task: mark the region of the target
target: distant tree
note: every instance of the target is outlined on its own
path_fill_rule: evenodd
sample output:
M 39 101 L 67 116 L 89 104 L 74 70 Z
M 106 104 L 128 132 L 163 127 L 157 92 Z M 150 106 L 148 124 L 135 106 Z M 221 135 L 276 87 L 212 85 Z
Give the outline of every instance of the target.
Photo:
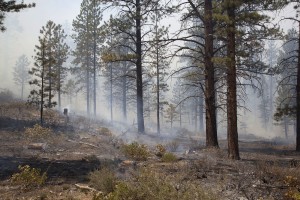
M 259 95 L 260 101 L 260 102 L 258 106 L 260 114 L 260 119 L 261 117 L 263 127 L 267 130 L 269 121 L 270 121 L 271 108 L 270 108 L 272 104 L 270 104 L 269 91 L 271 91 L 267 89 L 269 89 L 269 86 L 267 82 L 266 77 L 265 75 L 261 75 L 261 91 Z
M 273 124 L 272 116 L 274 115 L 274 95 L 276 87 L 275 85 L 275 81 L 276 77 L 274 75 L 270 75 L 269 78 L 269 92 L 268 90 L 269 95 L 266 96 L 269 96 L 269 110 L 268 117 L 270 118 L 269 123 L 270 130 L 272 130 Z M 274 68 L 276 64 L 277 57 L 277 53 L 278 51 L 274 40 L 270 40 L 272 41 L 268 41 L 268 47 L 267 51 L 268 63 L 270 67 L 270 68 Z
M 34 104 L 40 107 L 40 122 L 43 126 L 43 108 L 51 108 L 55 106 L 56 102 L 52 101 L 54 95 L 55 87 L 55 83 L 56 71 L 54 67 L 56 65 L 55 54 L 54 55 L 55 50 L 54 45 L 56 41 L 54 35 L 55 30 L 57 30 L 56 24 L 52 21 L 48 21 L 46 25 L 42 27 L 40 31 L 40 35 L 38 40 L 39 44 L 35 46 L 35 51 L 36 55 L 34 57 L 35 62 L 34 65 L 29 72 L 33 79 L 29 83 L 34 86 L 30 93 L 28 102 L 29 101 L 30 104 Z
M 128 34 L 134 34 L 132 28 L 132 27 L 124 25 L 120 31 L 120 21 L 111 17 L 108 22 L 105 23 L 106 46 L 103 50 L 102 60 L 105 62 L 105 66 L 103 69 L 103 75 L 105 78 L 105 87 L 106 95 L 109 100 L 111 116 L 111 121 L 113 114 L 113 103 L 114 103 L 121 108 L 125 123 L 127 120 L 127 111 L 129 106 L 135 102 L 136 91 L 135 88 L 136 77 L 135 70 L 135 62 L 134 60 L 135 56 L 132 50 L 134 48 L 134 44 Z M 126 18 L 122 19 L 126 21 Z
M 182 81 L 180 78 L 177 78 L 175 83 L 173 87 L 173 92 L 172 90 L 173 95 L 172 96 L 172 100 L 177 107 L 178 107 L 179 123 L 180 128 L 182 128 L 183 121 L 183 117 L 184 109 L 183 111 L 184 105 L 185 105 L 183 100 L 184 100 L 183 90 Z
M 58 92 L 58 105 L 59 111 L 61 108 L 61 101 L 62 85 L 64 82 L 68 72 L 68 68 L 63 65 L 66 61 L 68 57 L 69 51 L 69 47 L 66 43 L 65 41 L 67 36 L 64 32 L 61 25 L 57 25 L 57 26 L 54 32 L 54 36 L 53 40 L 54 44 L 53 43 L 54 53 L 54 57 L 56 61 L 54 66 L 55 72 L 54 71 L 55 75 L 54 83 L 56 87 L 56 91 Z
M 72 99 L 74 98 L 72 98 L 76 93 L 77 95 L 78 90 L 77 85 L 75 81 L 71 79 L 69 79 L 64 85 L 62 89 L 62 92 L 68 96 L 69 103 L 72 104 Z
M 0 102 L 2 103 L 11 102 L 14 98 L 14 97 L 13 93 L 9 90 L 5 89 L 1 89 L 0 92 Z
M 166 122 L 170 123 L 171 129 L 173 128 L 173 123 L 178 120 L 178 112 L 176 111 L 176 107 L 175 105 L 171 103 L 172 104 L 169 104 L 165 112 L 165 113 L 164 117 L 166 118 Z
M 91 98 L 93 98 L 93 106 L 94 115 L 96 115 L 96 101 L 97 79 L 100 66 L 100 46 L 104 40 L 101 36 L 101 32 L 100 23 L 102 19 L 102 15 L 100 7 L 99 1 L 93 0 L 83 0 L 81 4 L 81 9 L 79 14 L 73 22 L 73 29 L 75 33 L 72 37 L 74 39 L 76 46 L 72 53 L 74 57 L 73 64 L 77 65 L 71 70 L 81 84 L 86 93 L 87 109 L 87 115 L 90 115 L 90 107 Z
M 21 99 L 23 99 L 24 93 L 24 89 L 26 84 L 28 84 L 29 77 L 28 70 L 29 70 L 28 67 L 30 64 L 29 60 L 28 59 L 25 55 L 23 55 L 19 57 L 15 65 L 13 73 L 15 84 L 21 87 Z
M 149 53 L 149 57 L 150 67 L 152 70 L 152 76 L 155 80 L 153 85 L 152 83 L 153 91 L 156 95 L 155 101 L 157 125 L 157 133 L 160 134 L 160 114 L 162 106 L 167 102 L 163 100 L 163 93 L 168 92 L 168 86 L 165 80 L 167 75 L 168 75 L 167 70 L 169 67 L 169 62 L 167 56 L 168 54 L 166 42 L 161 42 L 167 40 L 166 36 L 168 31 L 168 28 L 160 24 L 161 16 L 156 8 L 153 18 L 154 27 L 152 33 L 150 37 L 151 42 L 150 43 L 151 47 Z
M 297 64 L 298 56 L 297 52 L 298 46 L 298 42 L 297 40 L 298 34 L 295 29 L 289 29 L 286 38 L 286 40 L 280 53 L 278 61 L 278 68 L 277 68 L 279 75 L 279 83 L 277 91 L 278 94 L 275 103 L 276 107 L 276 111 L 274 114 L 274 118 L 276 121 L 284 126 L 285 136 L 288 137 L 287 132 L 289 121 L 294 121 L 296 118 L 296 105 L 297 107 L 296 98 L 297 72 Z
M 114 17 L 118 22 L 119 33 L 127 34 L 125 35 L 132 40 L 130 41 L 134 43 L 134 48 L 131 48 L 132 53 L 136 56 L 131 60 L 135 61 L 136 73 L 136 90 L 137 116 L 138 132 L 142 134 L 145 133 L 144 118 L 144 103 L 143 94 L 144 96 L 143 87 L 144 87 L 143 74 L 145 70 L 144 67 L 143 60 L 148 49 L 146 40 L 150 29 L 153 24 L 149 23 L 150 19 L 154 15 L 156 10 L 163 12 L 167 6 L 162 5 L 165 1 L 153 1 L 131 0 L 120 0 L 116 1 L 112 0 L 105 0 L 101 2 L 106 3 L 106 6 L 117 10 L 116 14 Z M 132 28 L 133 32 L 127 32 L 128 26 Z
M 16 3 L 16 0 L 0 0 L 0 29 L 2 32 L 6 30 L 5 26 L 4 25 L 5 13 L 12 12 L 18 12 L 24 9 L 29 8 L 35 7 L 36 4 L 34 3 L 28 4 L 24 4 L 23 1 L 20 3 Z

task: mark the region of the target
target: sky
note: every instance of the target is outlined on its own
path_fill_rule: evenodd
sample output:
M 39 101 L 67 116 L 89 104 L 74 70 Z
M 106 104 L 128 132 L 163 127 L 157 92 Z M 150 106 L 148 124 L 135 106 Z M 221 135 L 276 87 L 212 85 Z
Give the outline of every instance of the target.
M 19 13 L 8 13 L 4 22 L 7 28 L 6 32 L 0 34 L 0 77 L 1 83 L 0 88 L 9 88 L 16 93 L 12 80 L 12 74 L 17 58 L 24 54 L 31 59 L 34 54 L 34 46 L 37 44 L 40 28 L 45 25 L 48 20 L 52 20 L 57 24 L 63 24 L 69 23 L 71 26 L 72 21 L 79 13 L 82 0 L 26 0 L 23 2 L 27 3 L 36 2 L 36 7 L 34 8 L 23 10 Z M 293 14 L 295 12 L 289 12 L 290 9 L 278 13 L 279 19 L 281 15 L 285 15 L 285 16 Z M 287 29 L 294 25 L 290 22 L 282 22 L 281 24 L 284 29 Z M 173 25 L 180 23 L 172 23 Z
M 7 29 L 4 33 L 0 33 L 0 78 L 1 82 L 0 89 L 9 88 L 16 93 L 15 85 L 12 81 L 12 75 L 15 64 L 18 57 L 24 54 L 33 62 L 31 58 L 34 54 L 34 46 L 37 44 L 40 28 L 46 24 L 48 20 L 52 20 L 57 24 L 63 24 L 67 23 L 71 24 L 73 19 L 79 14 L 80 8 L 81 0 L 26 0 L 25 3 L 35 2 L 37 7 L 24 10 L 18 13 L 8 13 L 4 22 Z

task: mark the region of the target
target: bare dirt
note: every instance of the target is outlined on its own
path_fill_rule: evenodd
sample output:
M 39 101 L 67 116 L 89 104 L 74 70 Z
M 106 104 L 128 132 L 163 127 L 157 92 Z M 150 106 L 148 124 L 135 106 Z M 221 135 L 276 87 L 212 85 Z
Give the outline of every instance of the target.
M 104 166 L 112 166 L 121 178 L 127 175 L 138 167 L 148 167 L 167 175 L 181 175 L 181 182 L 194 182 L 215 195 L 217 199 L 294 199 L 287 193 L 300 192 L 300 185 L 288 182 L 286 178 L 290 176 L 300 179 L 300 154 L 293 150 L 293 145 L 282 144 L 269 141 L 254 140 L 250 141 L 244 140 L 240 141 L 241 160 L 235 161 L 227 159 L 226 140 L 220 140 L 220 149 L 206 149 L 200 144 L 204 144 L 203 138 L 196 136 L 184 131 L 177 133 L 176 137 L 150 135 L 135 135 L 133 128 L 115 129 L 110 124 L 94 120 L 88 120 L 83 117 L 70 117 L 68 123 L 65 117 L 54 112 L 49 117 L 46 124 L 53 132 L 52 136 L 39 140 L 31 140 L 24 134 L 26 129 L 37 123 L 36 111 L 32 108 L 16 107 L 1 106 L 0 115 L 0 199 L 92 199 L 95 191 L 78 187 L 78 184 L 89 187 L 89 173 Z M 156 144 L 164 144 L 169 151 L 173 150 L 178 159 L 175 163 L 165 163 L 153 154 L 147 161 L 131 162 L 127 165 L 123 165 L 127 159 L 122 152 L 120 147 L 123 142 L 134 140 L 146 144 L 153 153 Z M 11 182 L 12 175 L 18 172 L 18 165 L 28 165 L 34 168 L 38 168 L 47 173 L 48 178 L 44 186 L 23 190 L 20 185 L 16 185 Z M 36 148 L 31 148 L 32 144 L 42 145 Z

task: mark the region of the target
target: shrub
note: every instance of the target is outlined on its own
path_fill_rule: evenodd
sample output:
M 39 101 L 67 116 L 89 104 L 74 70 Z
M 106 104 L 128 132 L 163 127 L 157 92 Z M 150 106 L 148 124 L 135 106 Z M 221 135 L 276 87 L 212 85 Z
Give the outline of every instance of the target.
M 23 189 L 29 189 L 38 186 L 40 186 L 44 184 L 47 178 L 47 173 L 45 172 L 43 173 L 42 174 L 40 169 L 32 168 L 28 165 L 24 165 L 26 166 L 20 166 L 17 168 L 21 171 L 18 173 L 13 174 L 11 178 L 11 182 L 18 185 L 21 185 Z
M 50 136 L 52 132 L 51 129 L 43 127 L 38 124 L 36 124 L 32 127 L 34 128 L 26 128 L 25 133 L 26 137 L 28 137 L 30 139 L 42 139 L 46 138 Z
M 165 154 L 166 150 L 166 148 L 161 144 L 157 144 L 156 146 L 156 150 L 155 155 L 159 157 L 161 157 Z
M 134 160 L 139 161 L 143 161 L 147 160 L 150 155 L 149 151 L 146 145 L 137 143 L 138 142 L 133 142 L 133 143 L 125 145 L 124 145 L 122 149 L 126 157 L 127 157 Z
M 177 157 L 172 153 L 168 153 L 170 152 L 166 153 L 162 156 L 161 160 L 164 162 L 173 162 L 177 161 Z
M 114 191 L 102 199 L 117 200 L 121 199 L 142 200 L 166 200 L 170 199 L 177 200 L 186 200 L 197 199 L 206 200 L 217 199 L 211 194 L 205 193 L 203 189 L 197 184 L 193 183 L 181 184 L 180 186 L 170 180 L 162 174 L 153 172 L 154 171 L 146 170 L 137 175 L 131 182 L 126 182 L 122 181 L 118 183 Z
M 101 135 L 108 136 L 112 136 L 112 132 L 107 128 L 105 127 L 101 127 L 99 130 L 99 134 Z
M 172 152 L 176 152 L 179 146 L 179 142 L 176 140 L 172 140 L 174 141 L 169 142 L 166 146 L 168 150 Z
M 96 189 L 102 192 L 104 193 L 102 194 L 107 194 L 113 192 L 115 188 L 117 183 L 117 179 L 113 171 L 107 168 L 102 168 L 104 169 L 93 171 L 95 172 L 91 172 L 89 176 L 90 182 L 91 185 Z

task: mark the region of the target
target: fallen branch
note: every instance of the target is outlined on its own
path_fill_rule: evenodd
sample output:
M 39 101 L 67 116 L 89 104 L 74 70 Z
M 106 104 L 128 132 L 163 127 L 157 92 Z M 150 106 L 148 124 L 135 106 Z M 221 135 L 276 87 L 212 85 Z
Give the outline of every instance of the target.
M 29 143 L 27 148 L 29 149 L 38 150 L 45 150 L 47 146 L 47 144 L 45 143 Z
M 88 190 L 94 192 L 99 192 L 99 191 L 93 188 L 88 186 L 89 185 L 79 184 L 75 184 L 76 187 L 82 190 Z
M 79 142 L 72 140 L 66 140 L 69 142 L 73 142 L 74 143 L 87 145 L 95 148 L 99 148 L 99 147 L 93 144 L 88 143 L 80 141 L 81 142 Z
M 81 142 L 78 143 L 83 144 L 93 147 L 98 148 L 100 148 L 98 146 L 88 143 L 79 141 Z

